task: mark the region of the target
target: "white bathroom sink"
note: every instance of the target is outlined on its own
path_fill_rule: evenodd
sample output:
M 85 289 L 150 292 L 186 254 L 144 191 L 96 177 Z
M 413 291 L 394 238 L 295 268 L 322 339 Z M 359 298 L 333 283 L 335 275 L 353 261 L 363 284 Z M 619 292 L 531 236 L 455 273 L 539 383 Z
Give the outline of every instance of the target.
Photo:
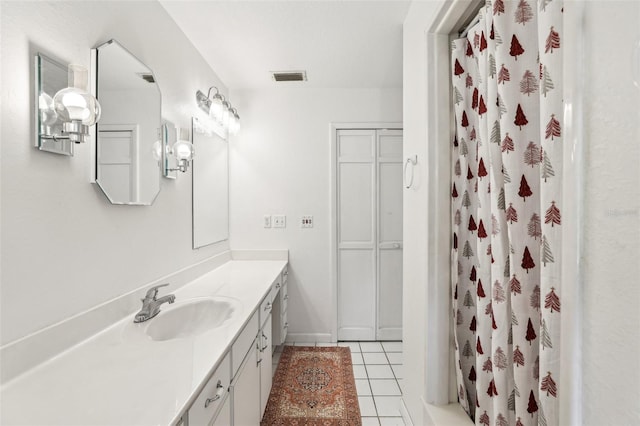
M 187 299 L 183 301 L 177 301 L 171 305 L 163 305 L 161 312 L 155 317 L 149 320 L 144 329 L 146 335 L 155 341 L 163 341 L 194 336 L 222 326 L 231 319 L 240 306 L 240 302 L 232 298 L 212 297 Z

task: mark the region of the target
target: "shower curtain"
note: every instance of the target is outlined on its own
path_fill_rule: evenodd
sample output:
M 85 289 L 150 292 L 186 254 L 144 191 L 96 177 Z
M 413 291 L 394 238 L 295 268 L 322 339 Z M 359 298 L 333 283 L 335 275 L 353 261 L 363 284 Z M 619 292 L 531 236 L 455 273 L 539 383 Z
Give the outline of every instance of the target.
M 452 297 L 459 402 L 478 425 L 558 425 L 559 340 L 561 303 L 560 264 L 562 215 L 562 136 L 563 110 L 561 81 L 562 71 L 562 0 L 494 0 L 480 11 L 480 21 L 468 31 L 467 36 L 452 42 L 452 77 L 456 132 L 453 144 L 452 167 Z

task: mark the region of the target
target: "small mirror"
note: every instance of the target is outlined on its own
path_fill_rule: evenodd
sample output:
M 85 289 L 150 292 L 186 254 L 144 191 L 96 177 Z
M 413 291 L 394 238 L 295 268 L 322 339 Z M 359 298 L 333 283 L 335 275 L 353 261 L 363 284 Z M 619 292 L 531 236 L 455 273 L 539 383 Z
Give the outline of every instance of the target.
M 74 143 L 67 139 L 46 139 L 41 136 L 45 134 L 52 135 L 58 135 L 62 134 L 62 122 L 58 121 L 56 115 L 47 113 L 52 110 L 48 107 L 53 104 L 53 97 L 60 90 L 67 87 L 68 83 L 68 79 L 67 66 L 63 65 L 56 61 L 40 53 L 35 56 L 35 99 L 34 103 L 35 109 L 35 146 L 40 150 L 64 155 L 73 156 L 74 150 Z
M 96 144 L 95 151 L 96 181 L 112 204 L 142 205 L 151 205 L 160 191 L 160 172 L 163 159 L 157 148 L 162 145 L 163 132 L 161 118 L 161 94 L 152 71 L 116 41 L 112 40 L 93 50 L 97 73 L 96 86 L 96 95 L 102 107 L 102 115 L 100 121 L 96 126 Z
M 197 119 L 193 117 L 192 124 L 192 135 L 195 155 L 192 166 L 193 210 L 193 249 L 198 248 L 228 239 L 229 235 L 228 227 L 229 223 L 228 208 L 229 204 L 228 175 L 228 145 L 226 141 L 216 134 L 202 127 Z

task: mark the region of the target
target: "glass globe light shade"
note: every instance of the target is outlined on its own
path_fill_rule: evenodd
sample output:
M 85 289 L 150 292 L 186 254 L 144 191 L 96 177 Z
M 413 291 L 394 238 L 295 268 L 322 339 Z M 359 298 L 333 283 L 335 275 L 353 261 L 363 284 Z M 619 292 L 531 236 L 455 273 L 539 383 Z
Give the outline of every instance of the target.
M 45 92 L 42 92 L 39 96 L 38 100 L 38 104 L 40 116 L 40 124 L 46 126 L 50 126 L 54 124 L 58 118 L 56 111 L 54 107 L 54 102 L 52 97 Z
M 212 99 L 209 111 L 209 115 L 214 121 L 219 122 L 222 120 L 223 108 L 223 101 L 221 95 L 216 93 Z
M 229 132 L 234 135 L 238 133 L 240 126 L 239 116 L 236 111 L 237 110 L 233 109 L 230 114 L 229 121 Z
M 179 140 L 173 145 L 172 150 L 173 155 L 175 156 L 177 160 L 184 160 L 189 161 L 193 159 L 194 153 L 193 145 L 189 142 L 184 140 Z
M 101 109 L 97 99 L 90 94 L 74 87 L 68 87 L 57 92 L 53 99 L 55 110 L 60 118 L 65 121 L 76 121 L 88 126 L 95 124 L 100 119 Z

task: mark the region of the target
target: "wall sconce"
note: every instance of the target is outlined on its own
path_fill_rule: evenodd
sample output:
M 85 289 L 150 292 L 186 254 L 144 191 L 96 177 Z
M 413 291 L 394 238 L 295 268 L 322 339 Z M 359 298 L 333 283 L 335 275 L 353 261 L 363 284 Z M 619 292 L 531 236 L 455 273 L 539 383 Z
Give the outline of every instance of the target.
M 211 120 L 223 129 L 231 134 L 237 134 L 240 128 L 240 118 L 236 109 L 232 107 L 230 103 L 224 96 L 220 94 L 218 88 L 214 86 L 209 88 L 207 95 L 199 90 L 196 93 L 196 101 L 199 108 L 207 114 Z M 215 94 L 211 96 L 212 89 L 215 89 Z
M 99 120 L 101 111 L 100 105 L 95 97 L 87 92 L 88 78 L 88 72 L 86 68 L 80 65 L 70 64 L 68 68 L 68 87 L 61 89 L 52 97 L 45 91 L 41 89 L 38 94 L 38 106 L 40 126 L 39 139 L 44 140 L 50 140 L 57 141 L 66 140 L 77 143 L 82 143 L 88 141 L 89 127 L 93 125 Z M 52 131 L 56 122 L 62 125 L 59 133 Z
M 180 135 L 178 136 L 174 126 L 170 123 L 163 124 L 163 134 L 162 143 L 159 141 L 154 144 L 153 150 L 153 154 L 156 159 L 162 162 L 163 176 L 175 179 L 175 175 L 170 172 L 178 171 L 184 173 L 188 170 L 190 162 L 192 161 L 195 154 L 193 145 L 188 139 L 188 130 L 184 129 L 179 129 Z

